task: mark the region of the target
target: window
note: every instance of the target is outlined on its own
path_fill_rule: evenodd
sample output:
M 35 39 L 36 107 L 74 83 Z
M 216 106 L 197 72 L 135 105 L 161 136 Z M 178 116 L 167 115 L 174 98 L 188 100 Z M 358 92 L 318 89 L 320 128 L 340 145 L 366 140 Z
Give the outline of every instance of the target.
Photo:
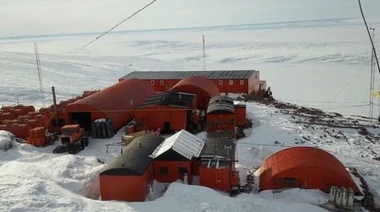
M 166 167 L 159 167 L 159 171 L 160 175 L 168 175 L 168 168 Z
M 229 85 L 233 85 L 233 80 L 229 80 Z
M 162 80 L 160 80 L 160 85 L 164 85 L 164 81 Z
M 240 80 L 240 85 L 244 85 L 244 80 Z
M 219 82 L 219 85 L 223 85 L 223 80 L 219 80 L 218 84 Z
M 155 85 L 155 81 L 153 80 L 151 80 L 151 85 Z
M 179 167 L 178 170 L 179 175 L 182 176 L 186 173 L 187 175 L 188 173 L 187 168 L 185 167 Z

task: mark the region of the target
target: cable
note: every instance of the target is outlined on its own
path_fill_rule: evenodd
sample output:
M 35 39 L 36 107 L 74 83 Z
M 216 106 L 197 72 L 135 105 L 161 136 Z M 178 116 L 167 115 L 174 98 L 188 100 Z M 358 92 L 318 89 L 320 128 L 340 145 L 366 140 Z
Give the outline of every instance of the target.
M 71 57 L 71 59 L 75 58 L 82 50 L 96 41 L 116 28 L 136 15 L 140 12 L 142 11 L 151 5 L 158 0 L 154 0 L 152 1 L 140 9 L 135 12 L 131 15 L 120 22 L 111 28 L 107 31 L 101 34 L 93 40 L 83 46 L 78 50 L 76 54 Z
M 374 53 L 375 58 L 379 73 L 380 75 L 380 67 L 376 51 L 373 40 L 372 41 L 372 37 L 371 35 L 365 18 L 362 8 L 361 4 L 361 0 L 358 0 L 359 4 L 359 6 L 361 14 L 362 17 L 368 34 L 371 44 L 373 53 Z

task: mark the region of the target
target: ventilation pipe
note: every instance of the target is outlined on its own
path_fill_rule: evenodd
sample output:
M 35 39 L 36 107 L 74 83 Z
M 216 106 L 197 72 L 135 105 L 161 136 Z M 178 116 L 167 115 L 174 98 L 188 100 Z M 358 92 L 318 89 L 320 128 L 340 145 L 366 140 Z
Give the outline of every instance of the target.
M 120 151 L 122 159 L 122 165 L 120 166 L 125 166 L 125 163 L 123 154 L 123 150 L 121 147 L 121 151 Z
M 188 178 L 187 173 L 184 173 L 184 183 L 187 184 L 188 184 Z

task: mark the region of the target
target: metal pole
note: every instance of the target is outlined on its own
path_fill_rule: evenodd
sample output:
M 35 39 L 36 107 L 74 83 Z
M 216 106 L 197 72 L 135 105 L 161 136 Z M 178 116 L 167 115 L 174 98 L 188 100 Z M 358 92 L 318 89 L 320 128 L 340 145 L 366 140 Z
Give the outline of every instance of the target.
M 56 98 L 55 88 L 53 85 L 52 88 L 53 102 L 55 114 L 55 122 L 57 126 L 59 125 L 58 120 L 58 112 Z
M 202 36 L 203 40 L 203 69 L 205 72 L 206 68 L 206 61 L 205 46 L 205 35 Z
M 373 110 L 374 104 L 373 99 L 374 99 L 373 95 L 374 91 L 375 77 L 374 79 L 375 74 L 374 63 L 374 53 L 371 47 L 371 64 L 370 69 L 371 67 L 370 82 L 370 92 L 369 109 L 369 117 L 372 122 L 373 116 Z M 370 28 L 371 31 L 372 29 L 372 40 L 374 40 L 374 32 L 375 28 Z

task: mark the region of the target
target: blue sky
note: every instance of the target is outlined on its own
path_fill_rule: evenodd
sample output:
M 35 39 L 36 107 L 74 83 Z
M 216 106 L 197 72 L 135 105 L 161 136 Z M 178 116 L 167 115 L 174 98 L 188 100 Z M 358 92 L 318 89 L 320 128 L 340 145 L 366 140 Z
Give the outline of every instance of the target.
M 360 15 L 357 0 L 158 0 L 153 5 L 129 21 L 116 30 L 150 29 L 205 26 L 277 22 L 359 17 Z M 0 0 L 0 37 L 23 35 L 56 34 L 63 33 L 99 32 L 108 29 L 152 0 L 23 0 Z M 367 19 L 380 19 L 380 0 L 362 0 Z

